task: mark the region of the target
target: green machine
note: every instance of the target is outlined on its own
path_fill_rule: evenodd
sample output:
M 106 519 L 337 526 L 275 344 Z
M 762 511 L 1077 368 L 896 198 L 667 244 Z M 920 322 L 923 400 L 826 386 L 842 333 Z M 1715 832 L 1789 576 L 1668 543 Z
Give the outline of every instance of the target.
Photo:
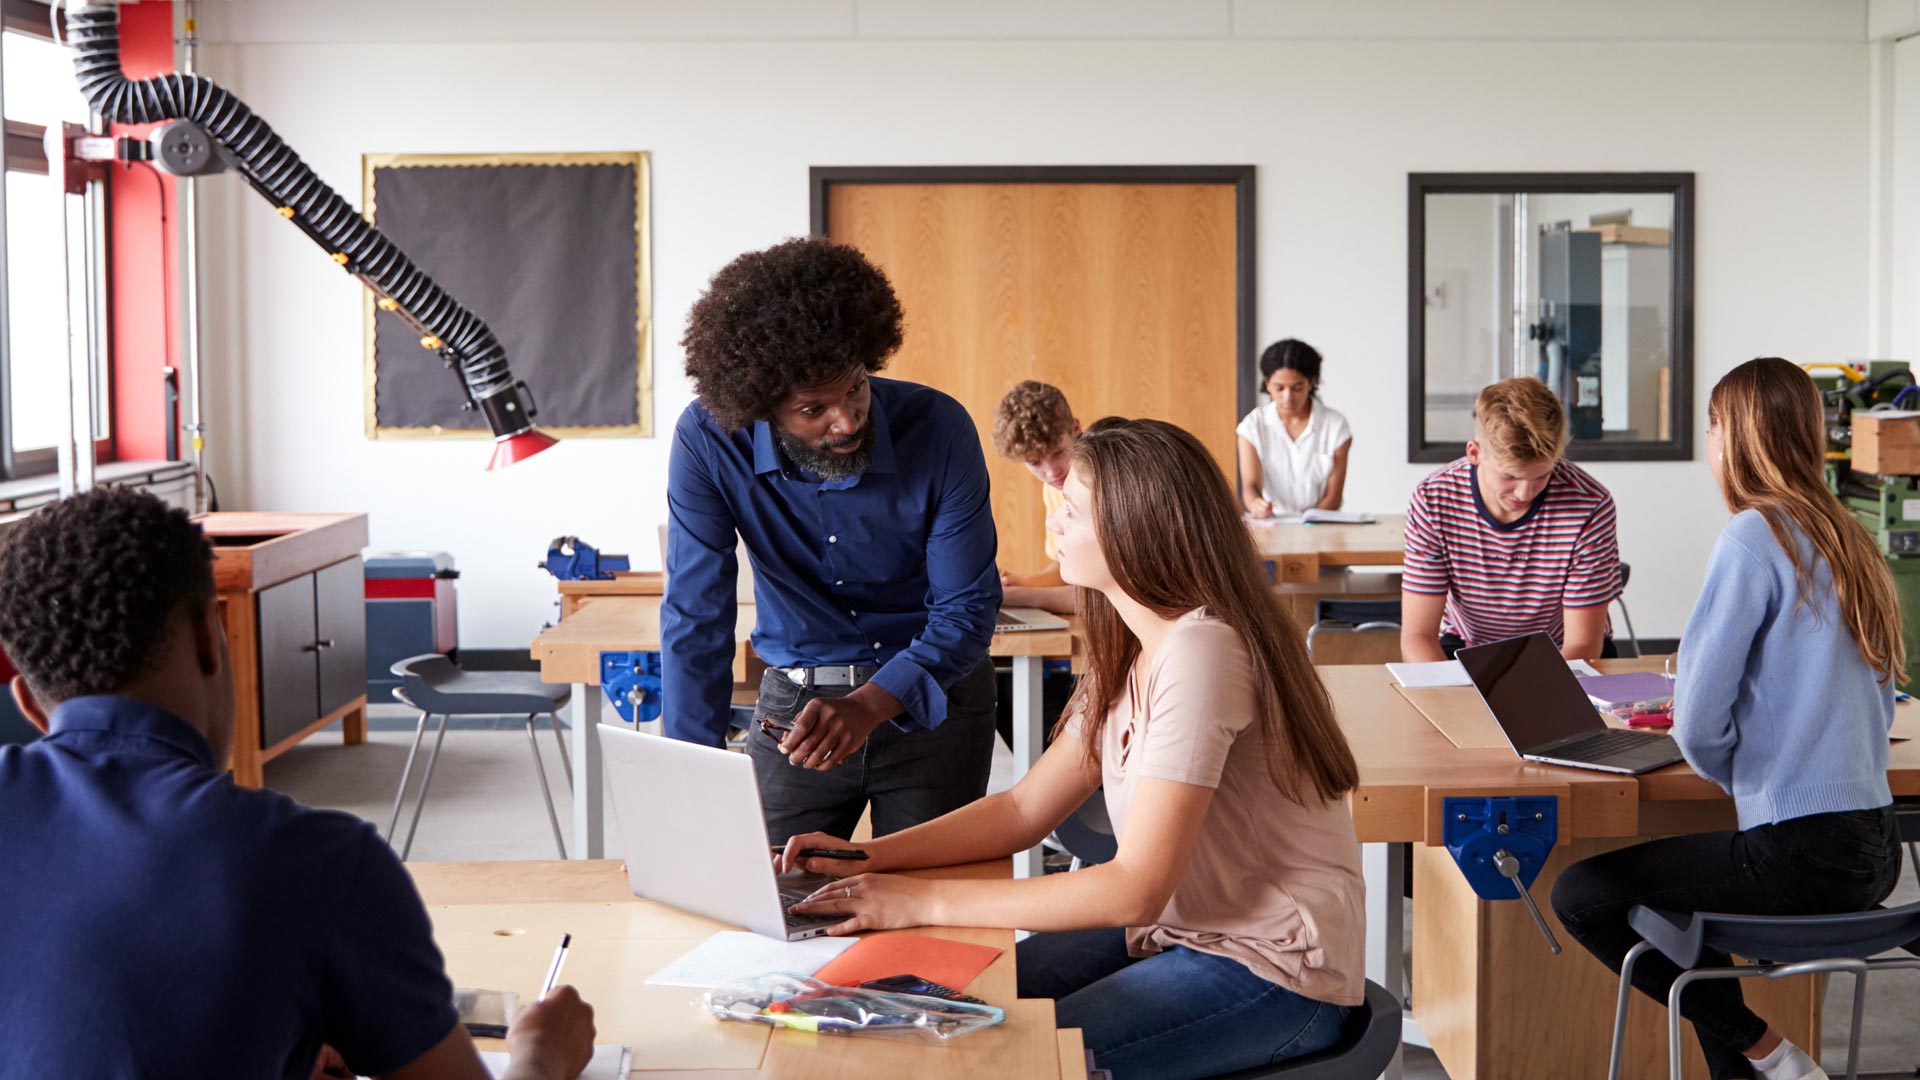
M 1901 361 L 1872 361 L 1863 363 L 1820 363 L 1803 365 L 1820 389 L 1825 413 L 1828 449 L 1825 471 L 1829 486 L 1875 539 L 1892 572 L 1899 599 L 1911 686 L 1920 686 L 1920 475 L 1882 475 L 1857 471 L 1852 467 L 1853 413 L 1876 408 L 1920 407 L 1920 391 L 1909 363 Z

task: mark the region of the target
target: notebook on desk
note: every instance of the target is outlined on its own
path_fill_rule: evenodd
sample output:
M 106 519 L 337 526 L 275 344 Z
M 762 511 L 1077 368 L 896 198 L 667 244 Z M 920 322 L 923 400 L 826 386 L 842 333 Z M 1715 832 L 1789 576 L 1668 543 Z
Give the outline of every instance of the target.
M 1060 630 L 1067 629 L 1069 625 L 1066 621 L 1044 610 L 1035 608 L 1003 608 L 996 613 L 995 633 Z

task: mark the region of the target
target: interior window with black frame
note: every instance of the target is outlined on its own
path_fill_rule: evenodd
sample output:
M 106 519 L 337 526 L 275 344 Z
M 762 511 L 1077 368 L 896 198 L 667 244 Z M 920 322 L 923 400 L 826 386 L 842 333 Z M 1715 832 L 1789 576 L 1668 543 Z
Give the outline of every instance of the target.
M 1409 461 L 1436 462 L 1457 458 L 1473 430 L 1472 405 L 1481 387 L 1518 375 L 1540 378 L 1560 397 L 1569 415 L 1569 456 L 1577 460 L 1684 460 L 1691 457 L 1691 374 L 1693 174 L 1687 173 L 1544 174 L 1413 174 L 1409 179 Z

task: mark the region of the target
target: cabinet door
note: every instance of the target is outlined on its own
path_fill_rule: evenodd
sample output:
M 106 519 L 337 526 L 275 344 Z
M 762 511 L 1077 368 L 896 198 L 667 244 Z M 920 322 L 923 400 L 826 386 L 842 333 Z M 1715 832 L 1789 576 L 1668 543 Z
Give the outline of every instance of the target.
M 270 747 L 319 719 L 318 668 L 315 659 L 315 599 L 313 575 L 305 575 L 257 592 L 260 680 L 261 747 Z
M 318 657 L 319 715 L 326 715 L 367 693 L 365 583 L 362 562 L 357 556 L 318 570 L 314 576 L 319 648 Z

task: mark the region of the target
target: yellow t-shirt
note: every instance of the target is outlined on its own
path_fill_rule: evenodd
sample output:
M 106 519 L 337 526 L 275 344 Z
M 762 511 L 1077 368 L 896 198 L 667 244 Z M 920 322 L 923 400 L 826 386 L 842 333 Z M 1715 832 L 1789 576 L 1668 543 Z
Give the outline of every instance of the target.
M 1042 484 L 1044 511 L 1043 523 L 1044 551 L 1049 561 L 1057 563 L 1059 559 L 1058 536 L 1052 530 L 1045 527 L 1044 520 L 1051 517 L 1064 501 L 1063 490 L 1048 484 Z

